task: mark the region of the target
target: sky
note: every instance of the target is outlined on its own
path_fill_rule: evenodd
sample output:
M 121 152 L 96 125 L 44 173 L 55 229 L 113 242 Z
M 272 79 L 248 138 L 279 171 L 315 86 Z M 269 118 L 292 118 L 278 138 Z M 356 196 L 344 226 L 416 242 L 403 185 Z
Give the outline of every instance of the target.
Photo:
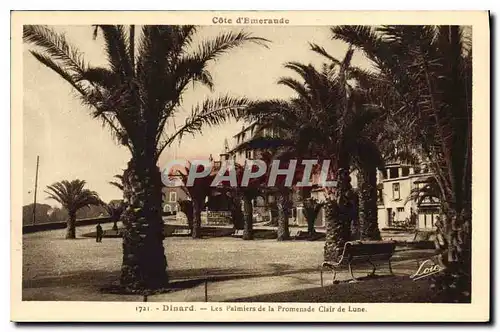
M 37 202 L 53 205 L 58 205 L 53 201 L 47 200 L 44 191 L 48 185 L 63 180 L 84 179 L 88 188 L 97 192 L 104 201 L 121 198 L 121 191 L 108 184 L 115 174 L 121 174 L 130 156 L 127 149 L 116 144 L 108 130 L 103 128 L 100 122 L 91 118 L 89 108 L 81 105 L 76 94 L 69 85 L 56 74 L 38 62 L 29 52 L 32 46 L 24 45 L 23 62 L 23 205 L 32 203 L 36 170 L 36 157 L 40 155 Z M 196 86 L 185 94 L 181 108 L 172 121 L 182 123 L 192 107 L 208 97 L 228 94 L 253 99 L 288 98 L 294 95 L 289 88 L 277 84 L 279 77 L 291 75 L 290 71 L 284 68 L 282 64 L 291 61 L 320 65 L 324 58 L 309 50 L 309 42 L 320 44 L 336 58 L 342 59 L 348 47 L 343 42 L 331 40 L 329 28 L 325 26 L 295 26 L 291 27 L 275 26 L 259 27 L 255 26 L 241 27 L 203 26 L 198 32 L 195 41 L 206 40 L 226 30 L 244 30 L 271 41 L 268 48 L 249 43 L 222 56 L 209 67 L 215 83 L 213 93 L 203 86 Z M 171 158 L 208 158 L 211 153 L 216 160 L 224 147 L 226 137 L 232 147 L 232 138 L 244 125 L 233 121 L 214 128 L 208 128 L 195 136 L 186 136 L 166 149 L 160 158 L 159 168 Z M 56 26 L 56 31 L 65 33 L 67 40 L 84 54 L 86 62 L 95 66 L 107 64 L 102 39 L 93 40 L 91 26 Z M 355 53 L 352 64 L 363 67 L 369 66 L 368 61 L 360 53 Z

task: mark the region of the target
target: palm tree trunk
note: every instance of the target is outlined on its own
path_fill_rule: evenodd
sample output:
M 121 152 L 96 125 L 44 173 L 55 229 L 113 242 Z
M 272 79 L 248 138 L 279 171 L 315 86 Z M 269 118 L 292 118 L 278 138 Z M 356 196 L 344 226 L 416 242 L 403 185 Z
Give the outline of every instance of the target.
M 178 201 L 181 212 L 185 214 L 186 216 L 188 227 L 191 232 L 193 231 L 193 202 L 190 200 L 180 200 Z
M 282 189 L 280 193 L 279 193 L 277 197 L 278 215 L 277 241 L 285 241 L 290 239 L 289 226 L 290 207 L 291 205 L 289 194 L 290 193 L 288 189 Z
M 274 201 L 271 203 L 269 203 L 269 209 L 271 217 L 270 224 L 272 226 L 277 226 L 278 224 L 278 217 L 279 213 L 277 203 L 277 197 L 274 197 Z
M 198 198 L 193 198 L 193 218 L 192 237 L 193 239 L 197 239 L 201 238 L 201 217 L 202 203 L 203 205 L 202 199 Z
M 352 188 L 350 182 L 350 176 L 348 170 L 339 168 L 337 182 L 337 187 L 331 197 L 328 197 L 325 204 L 326 224 L 326 236 L 324 250 L 324 260 L 329 261 L 333 260 L 337 261 L 342 253 L 343 248 L 345 243 L 350 240 L 350 226 L 352 218 L 353 198 Z
M 445 220 L 440 219 L 436 222 L 437 232 L 435 243 L 439 253 L 440 264 L 445 268 L 444 273 L 436 275 L 433 279 L 434 288 L 446 302 L 470 303 L 471 299 L 471 237 L 470 216 L 465 212 L 459 212 L 453 210 L 446 211 Z
M 239 195 L 234 196 L 236 197 L 231 196 L 231 217 L 234 228 L 240 230 L 240 229 L 244 229 L 244 216 L 242 212 L 241 201 Z
M 360 238 L 363 240 L 382 240 L 378 226 L 377 190 L 376 187 L 376 168 L 368 167 L 360 170 L 358 174 L 359 204 L 358 202 L 359 210 L 359 219 L 358 219 L 360 231 Z
M 68 216 L 66 233 L 65 239 L 75 239 L 76 237 L 76 212 L 68 212 L 69 218 Z
M 243 240 L 253 240 L 253 209 L 252 200 L 250 196 L 248 195 L 244 195 L 243 198 L 243 215 L 244 223 Z
M 146 158 L 139 160 L 132 158 L 124 174 L 124 197 L 127 207 L 121 218 L 125 227 L 123 237 L 123 260 L 121 272 L 121 286 L 132 291 L 141 291 L 151 289 L 158 289 L 168 285 L 167 264 L 163 246 L 164 234 L 162 215 L 162 184 L 159 170 L 152 158 Z
M 117 222 L 119 221 L 115 219 L 113 222 L 112 230 L 117 231 L 118 229 Z

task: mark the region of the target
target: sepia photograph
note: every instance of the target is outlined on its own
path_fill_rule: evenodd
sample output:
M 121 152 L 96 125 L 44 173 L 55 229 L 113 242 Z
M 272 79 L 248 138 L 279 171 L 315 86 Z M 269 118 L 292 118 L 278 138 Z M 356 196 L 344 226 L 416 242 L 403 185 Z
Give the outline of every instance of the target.
M 160 12 L 115 17 L 113 13 L 85 12 L 30 13 L 14 12 L 12 24 L 13 61 L 12 146 L 13 151 L 12 250 L 12 320 L 32 321 L 77 319 L 89 321 L 117 320 L 186 321 L 382 321 L 418 319 L 422 321 L 489 321 L 489 248 L 489 39 L 488 12 L 440 13 L 406 13 L 364 23 L 354 13 L 350 24 L 327 12 L 316 25 L 313 13 L 263 12 L 197 12 L 163 16 Z M 397 318 L 383 309 L 385 305 L 403 313 Z

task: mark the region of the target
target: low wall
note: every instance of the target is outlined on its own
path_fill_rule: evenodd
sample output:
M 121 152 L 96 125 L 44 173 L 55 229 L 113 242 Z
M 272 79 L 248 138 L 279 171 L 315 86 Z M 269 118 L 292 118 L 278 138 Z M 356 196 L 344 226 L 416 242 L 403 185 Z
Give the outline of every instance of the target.
M 23 234 L 32 233 L 41 231 L 45 231 L 59 229 L 65 229 L 67 224 L 64 220 L 63 222 L 43 223 L 31 225 L 23 225 Z M 111 218 L 108 216 L 103 217 L 89 218 L 81 219 L 77 219 L 76 226 L 80 226 L 93 225 L 99 223 L 107 223 L 111 222 Z

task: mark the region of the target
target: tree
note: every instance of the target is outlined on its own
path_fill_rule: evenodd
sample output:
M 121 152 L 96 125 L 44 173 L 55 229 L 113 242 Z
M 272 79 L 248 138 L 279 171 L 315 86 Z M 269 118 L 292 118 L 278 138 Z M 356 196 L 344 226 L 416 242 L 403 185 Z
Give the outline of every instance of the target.
M 106 67 L 87 66 L 80 51 L 68 43 L 64 35 L 44 26 L 24 25 L 23 39 L 38 48 L 30 51 L 37 60 L 52 70 L 73 87 L 80 97 L 83 104 L 91 108 L 93 117 L 101 121 L 112 133 L 119 143 L 130 150 L 131 158 L 123 175 L 124 199 L 127 206 L 122 218 L 125 226 L 123 241 L 123 257 L 121 273 L 121 285 L 126 291 L 139 292 L 148 289 L 161 289 L 168 284 L 164 246 L 161 193 L 162 183 L 157 161 L 164 149 L 185 135 L 200 132 L 205 125 L 217 125 L 235 113 L 237 109 L 251 103 L 248 99 L 223 96 L 212 100 L 208 99 L 195 106 L 182 125 L 169 134 L 164 131 L 165 127 L 181 109 L 182 98 L 188 87 L 199 83 L 211 89 L 215 84 L 207 67 L 224 54 L 247 43 L 265 45 L 268 41 L 245 32 L 225 32 L 210 40 L 194 42 L 198 28 L 194 26 L 142 25 L 137 48 L 135 44 L 135 26 L 127 28 L 119 25 L 95 25 L 94 38 L 102 34 L 108 63 Z
M 357 133 L 350 145 L 352 162 L 357 172 L 357 196 L 356 208 L 358 212 L 356 220 L 356 232 L 360 239 L 380 240 L 381 236 L 378 226 L 378 215 L 376 182 L 377 168 L 384 168 L 384 154 L 388 153 L 392 156 L 394 151 L 387 151 L 390 142 L 394 140 L 393 131 L 388 130 L 386 113 L 380 112 L 374 112 L 370 105 L 379 101 L 384 98 L 383 91 L 372 88 L 377 85 L 377 76 L 367 71 L 351 65 L 351 59 L 354 51 L 350 46 L 343 62 L 333 57 L 322 47 L 316 44 L 310 44 L 311 50 L 325 58 L 330 62 L 325 65 L 333 79 L 337 78 L 341 79 L 348 90 L 356 90 L 357 98 L 361 99 L 356 107 L 351 110 L 353 119 L 361 124 L 362 130 Z
M 435 243 L 441 252 L 440 259 L 446 271 L 436 279 L 445 278 L 447 282 L 436 282 L 449 301 L 470 302 L 471 248 L 472 119 L 472 57 L 470 37 L 471 33 L 464 28 L 457 26 L 384 26 L 375 28 L 364 26 L 341 26 L 332 28 L 333 37 L 353 45 L 364 53 L 374 64 L 380 78 L 378 88 L 384 88 L 388 101 L 378 106 L 390 109 L 399 126 L 428 163 L 435 176 L 440 195 L 440 204 L 445 217 L 437 232 L 444 241 Z
M 316 233 L 315 228 L 315 222 L 318 215 L 320 211 L 323 206 L 324 205 L 317 200 L 318 199 L 312 198 L 308 198 L 304 200 L 303 209 L 302 211 L 304 216 L 306 219 L 308 226 L 308 232 L 309 236 L 313 236 Z
M 48 199 L 53 199 L 59 203 L 68 211 L 68 215 L 66 235 L 66 239 L 76 239 L 76 212 L 82 208 L 92 205 L 100 205 L 103 203 L 99 198 L 97 193 L 84 188 L 86 181 L 77 179 L 70 182 L 66 180 L 49 185 L 45 191 L 48 195 Z
M 289 77 L 281 78 L 279 83 L 289 86 L 298 96 L 290 101 L 273 100 L 254 105 L 247 110 L 249 118 L 262 122 L 268 126 L 281 129 L 279 134 L 283 134 L 281 147 L 291 155 L 303 158 L 311 157 L 320 161 L 327 160 L 332 161 L 328 177 L 337 179 L 337 188 L 325 188 L 327 198 L 325 208 L 327 223 L 327 234 L 325 246 L 325 260 L 335 259 L 346 241 L 350 240 L 350 225 L 355 213 L 355 194 L 352 189 L 349 172 L 352 165 L 354 155 L 364 153 L 369 140 L 364 139 L 363 133 L 379 115 L 380 111 L 365 105 L 365 93 L 349 80 L 364 78 L 363 72 L 359 70 L 355 71 L 350 64 L 354 50 L 350 48 L 342 61 L 337 60 L 321 49 L 322 55 L 327 56 L 333 64 L 324 64 L 320 71 L 311 65 L 307 65 L 296 62 L 289 62 L 284 66 L 299 75 L 300 80 Z M 319 46 L 311 45 L 312 50 L 318 52 Z
M 116 231 L 118 230 L 117 222 L 120 220 L 122 213 L 126 210 L 126 206 L 123 200 L 114 200 L 104 206 L 110 216 L 113 223 L 112 229 Z M 124 188 L 123 183 L 123 176 L 119 174 L 113 176 L 117 180 L 108 182 L 111 185 L 117 188 L 123 193 Z
M 117 224 L 120 219 L 121 216 L 126 207 L 122 200 L 113 200 L 106 204 L 103 205 L 111 219 L 113 223 L 112 230 L 117 231 L 118 231 L 118 226 Z
M 192 239 L 197 239 L 201 238 L 201 213 L 205 205 L 205 201 L 212 191 L 211 185 L 216 175 L 216 173 L 212 171 L 206 176 L 194 179 L 192 186 L 187 184 L 190 172 L 194 168 L 196 168 L 196 172 L 201 173 L 205 170 L 206 165 L 200 164 L 190 165 L 188 167 L 184 167 L 184 171 L 177 170 L 169 175 L 171 177 L 180 179 L 184 185 L 180 188 L 191 198 L 191 206 L 193 218 L 191 233 Z M 187 209 L 190 208 L 186 206 Z
M 193 204 L 192 200 L 186 199 L 178 199 L 178 203 L 179 205 L 180 211 L 184 213 L 186 216 L 187 221 L 189 230 L 192 232 L 194 223 L 193 221 L 194 217 L 193 212 Z

